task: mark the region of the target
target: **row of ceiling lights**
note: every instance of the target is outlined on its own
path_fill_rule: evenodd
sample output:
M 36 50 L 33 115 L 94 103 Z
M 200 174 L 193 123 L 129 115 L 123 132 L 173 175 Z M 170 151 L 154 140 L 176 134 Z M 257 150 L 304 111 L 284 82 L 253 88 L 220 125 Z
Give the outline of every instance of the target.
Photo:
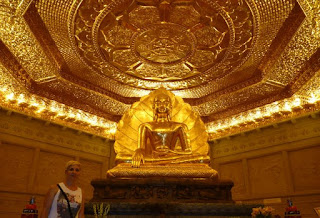
M 4 97 L 4 100 L 3 104 L 10 104 L 10 109 L 14 109 L 15 106 L 19 111 L 24 110 L 31 116 L 48 119 L 60 124 L 63 123 L 64 125 L 73 124 L 73 128 L 80 126 L 88 130 L 88 132 L 94 130 L 94 133 L 109 138 L 113 139 L 116 131 L 116 123 L 78 109 L 72 108 L 58 102 L 46 99 L 46 101 L 34 95 L 30 97 L 24 94 L 17 94 L 7 86 L 3 86 L 0 90 L 0 95 Z M 320 89 L 318 93 L 313 93 L 310 97 L 295 96 L 284 100 L 271 103 L 259 108 L 253 109 L 226 119 L 216 121 L 206 124 L 207 130 L 211 139 L 220 137 L 223 135 L 230 135 L 233 133 L 241 131 L 245 128 L 257 127 L 253 124 L 262 123 L 265 121 L 269 121 L 268 123 L 281 120 L 281 117 L 285 119 L 296 112 L 310 110 L 319 109 L 320 103 Z
M 218 120 L 207 124 L 207 130 L 209 134 L 211 139 L 218 138 L 225 136 L 234 134 L 252 128 L 256 128 L 264 124 L 270 124 L 284 120 L 294 118 L 295 115 L 304 114 L 308 112 L 313 112 L 319 110 L 320 106 L 320 89 L 317 93 L 312 93 L 310 97 L 299 96 L 295 96 L 279 101 L 274 102 L 255 109 L 244 112 L 223 120 Z
M 65 105 L 49 99 L 44 100 L 34 95 L 30 96 L 21 93 L 17 94 L 11 88 L 7 86 L 0 87 L 0 90 L 1 102 L 5 107 L 6 104 L 9 105 L 8 109 L 21 111 L 22 110 L 31 116 L 48 119 L 55 123 L 67 125 L 72 124 L 71 128 L 76 128 L 80 126 L 85 129 L 86 129 L 90 134 L 93 130 L 95 134 L 99 133 L 100 136 L 102 136 L 113 139 L 116 131 L 116 123 L 107 120 L 101 117 L 85 112 L 81 110 L 72 108 Z

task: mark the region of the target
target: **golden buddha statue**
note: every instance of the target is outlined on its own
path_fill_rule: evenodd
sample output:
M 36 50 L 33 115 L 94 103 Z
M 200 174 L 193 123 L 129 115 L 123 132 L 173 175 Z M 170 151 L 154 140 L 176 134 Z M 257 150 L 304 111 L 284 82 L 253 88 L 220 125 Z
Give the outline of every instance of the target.
M 152 122 L 142 123 L 139 128 L 138 148 L 133 155 L 132 160 L 132 167 L 140 167 L 141 162 L 145 163 L 145 158 L 151 161 L 160 160 L 167 161 L 168 163 L 179 158 L 179 156 L 184 155 L 191 155 L 192 153 L 190 145 L 188 138 L 186 134 L 188 130 L 187 126 L 183 123 L 176 122 L 172 122 L 170 116 L 171 111 L 172 107 L 171 100 L 169 96 L 161 93 L 155 97 L 153 106 L 154 114 L 154 119 Z
M 217 172 L 208 166 L 209 160 L 208 151 L 207 134 L 204 124 L 197 113 L 191 110 L 191 106 L 183 101 L 180 97 L 176 96 L 171 92 L 163 88 L 154 91 L 147 96 L 142 97 L 140 101 L 135 103 L 127 113 L 125 113 L 118 125 L 115 140 L 115 152 L 117 153 L 116 160 L 117 166 L 106 173 L 108 177 L 134 178 L 141 177 L 170 177 L 217 178 Z

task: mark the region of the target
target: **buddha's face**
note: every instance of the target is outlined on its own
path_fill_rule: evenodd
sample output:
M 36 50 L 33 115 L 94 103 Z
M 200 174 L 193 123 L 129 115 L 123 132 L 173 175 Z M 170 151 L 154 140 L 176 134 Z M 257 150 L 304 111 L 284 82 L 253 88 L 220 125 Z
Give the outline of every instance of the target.
M 169 96 L 163 94 L 159 94 L 161 95 L 156 96 L 154 100 L 154 108 L 157 113 L 169 113 L 169 112 L 171 108 L 171 100 Z

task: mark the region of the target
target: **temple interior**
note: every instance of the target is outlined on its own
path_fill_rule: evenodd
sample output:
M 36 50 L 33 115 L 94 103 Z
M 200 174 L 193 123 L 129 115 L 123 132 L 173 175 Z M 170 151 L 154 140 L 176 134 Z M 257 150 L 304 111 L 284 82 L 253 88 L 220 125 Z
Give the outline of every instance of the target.
M 44 196 L 49 186 L 64 180 L 64 165 L 70 158 L 81 162 L 80 185 L 86 194 L 86 202 L 94 195 L 91 180 L 106 177 L 106 172 L 115 166 L 116 153 L 114 149 L 115 137 L 120 120 L 135 102 L 159 88 L 163 88 L 182 98 L 203 121 L 208 138 L 210 166 L 218 171 L 220 178 L 233 180 L 232 197 L 236 203 L 260 203 L 274 208 L 277 214 L 283 216 L 289 198 L 305 218 L 317 218 L 316 209 L 320 207 L 320 4 L 318 0 L 103 0 L 0 0 L 0 218 L 18 218 L 31 196 L 35 196 L 39 212 L 42 207 Z

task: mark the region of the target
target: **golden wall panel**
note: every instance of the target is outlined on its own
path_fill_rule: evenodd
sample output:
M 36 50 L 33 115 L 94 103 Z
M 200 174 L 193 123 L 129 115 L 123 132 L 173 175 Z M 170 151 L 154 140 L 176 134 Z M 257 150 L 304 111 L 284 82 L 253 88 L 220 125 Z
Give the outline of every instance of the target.
M 221 179 L 229 179 L 233 181 L 234 182 L 234 186 L 232 189 L 232 197 L 235 198 L 239 198 L 243 197 L 246 193 L 245 179 L 243 170 L 243 166 L 241 161 L 236 162 L 221 164 L 219 168 L 220 173 L 219 174 Z
M 86 160 L 80 159 L 81 166 L 80 185 L 84 192 L 86 201 L 87 200 L 89 200 L 92 198 L 93 194 L 93 188 L 90 183 L 93 179 L 101 179 L 101 172 L 103 168 L 102 163 L 95 162 Z
M 21 213 L 25 206 L 29 202 L 30 198 L 30 194 L 28 193 L 24 193 L 4 192 L 0 192 L 0 218 L 21 218 Z M 37 196 L 39 195 L 34 195 L 36 199 L 36 204 L 41 207 L 43 205 L 39 205 L 39 202 L 43 200 L 43 197 Z
M 254 195 L 260 195 L 271 196 L 275 195 L 275 196 L 284 194 L 286 189 L 285 176 L 285 171 L 282 159 L 281 153 L 274 154 L 251 159 L 248 159 L 248 165 L 249 177 L 251 192 Z
M 289 152 L 289 159 L 292 173 L 294 188 L 296 192 L 303 191 L 320 190 L 320 141 L 319 146 L 298 150 L 293 151 Z
M 217 168 L 222 178 L 231 178 L 235 184 L 235 191 L 243 182 L 237 180 L 237 173 L 243 175 L 245 187 L 248 187 L 247 195 L 241 195 L 233 194 L 233 200 L 245 203 L 262 203 L 276 209 L 276 213 L 283 217 L 287 199 L 291 198 L 300 211 L 303 218 L 314 218 L 316 215 L 313 208 L 319 206 L 320 190 L 319 182 L 320 180 L 320 163 L 319 159 L 320 153 L 320 120 L 318 115 L 312 117 L 302 117 L 298 119 L 278 124 L 242 134 L 218 140 L 214 142 L 210 142 L 212 166 Z M 242 169 L 239 168 L 242 161 Z
M 219 139 L 216 144 L 211 143 L 213 153 L 212 154 L 212 158 L 222 158 L 226 156 L 232 156 L 238 154 L 242 154 L 251 151 L 264 149 L 269 147 L 271 148 L 280 145 L 284 145 L 290 143 L 294 143 L 298 141 L 305 140 L 311 138 L 315 138 L 320 137 L 320 119 L 314 119 L 305 117 L 293 121 L 279 124 L 261 129 L 261 131 L 251 131 L 241 135 L 233 136 L 231 141 L 230 138 Z M 303 146 L 307 146 L 302 144 L 301 144 Z
M 213 165 L 219 166 L 219 172 L 222 178 L 231 178 L 235 184 L 233 192 L 233 198 L 244 202 L 253 201 L 263 201 L 263 199 L 281 197 L 281 204 L 270 205 L 278 209 L 277 213 L 283 216 L 287 196 L 293 199 L 294 203 L 302 213 L 304 218 L 315 217 L 313 208 L 319 205 L 320 196 L 318 183 L 319 179 L 320 131 L 319 125 L 320 119 L 316 118 L 305 117 L 300 119 L 251 132 L 221 140 L 212 145 L 212 155 Z M 104 170 L 108 164 L 108 157 L 77 149 L 71 145 L 61 146 L 49 137 L 51 135 L 55 137 L 60 135 L 78 141 L 82 141 L 83 134 L 78 135 L 69 131 L 53 125 L 36 124 L 34 120 L 29 120 L 24 117 L 13 114 L 9 116 L 0 110 L 0 161 L 0 169 L 10 181 L 0 179 L 0 217 L 18 217 L 25 203 L 31 195 L 36 195 L 39 207 L 41 207 L 44 193 L 48 190 L 49 186 L 63 180 L 64 176 L 64 163 L 72 158 L 79 159 L 82 164 L 81 186 L 86 194 L 86 199 L 90 198 L 92 193 L 90 183 L 91 179 L 101 177 Z M 99 138 L 87 137 L 87 145 L 97 145 L 103 141 Z M 293 183 L 294 189 L 291 193 L 287 187 L 287 181 Z M 33 190 L 28 191 L 27 186 L 32 181 Z M 250 186 L 250 190 L 246 190 L 246 180 Z M 40 131 L 44 133 L 44 137 L 40 134 L 34 134 Z M 246 191 L 251 191 L 251 195 L 245 195 Z M 30 179 L 34 170 L 34 180 Z M 243 161 L 247 160 L 247 169 Z M 105 145 L 108 149 L 111 144 Z M 292 173 L 286 173 L 291 169 Z
M 0 180 L 0 190 L 11 191 L 24 192 L 27 190 L 28 180 L 29 175 L 33 157 L 33 149 L 28 148 L 9 144 L 2 143 L 0 146 L 0 169 L 2 177 Z
M 320 194 L 313 195 L 309 194 L 311 195 L 301 196 L 297 196 L 292 198 L 293 202 L 295 202 L 295 205 L 299 205 L 298 209 L 301 211 L 301 214 L 303 218 L 316 218 L 317 216 L 314 210 L 314 208 L 319 207 L 320 198 Z
M 66 162 L 70 160 L 75 159 L 71 156 L 70 156 L 41 151 L 40 154 L 39 161 L 37 166 L 35 182 L 35 191 L 38 193 L 46 193 L 50 186 L 58 183 L 63 181 L 65 177 L 64 171 L 65 165 Z
M 42 121 L 31 119 L 18 114 L 0 110 L 0 168 L 2 177 L 0 180 L 0 218 L 19 218 L 24 207 L 32 196 L 36 196 L 36 202 L 41 213 L 44 196 L 50 186 L 55 184 L 64 180 L 64 171 L 65 163 L 72 159 L 80 160 L 82 165 L 83 173 L 80 177 L 80 187 L 84 189 L 86 200 L 90 199 L 93 191 L 91 187 L 90 183 L 93 178 L 101 178 L 109 166 L 110 146 L 112 146 L 112 141 L 105 140 L 99 137 L 95 137 L 56 125 L 46 123 Z
M 18 136 L 22 138 L 30 139 L 35 140 L 44 144 L 50 144 L 56 147 L 64 148 L 101 156 L 110 156 L 110 149 L 109 147 L 113 144 L 109 141 L 105 141 L 100 138 L 94 138 L 87 134 L 80 134 L 74 130 L 68 129 L 62 129 L 62 127 L 53 124 L 49 124 L 39 120 L 28 119 L 27 120 L 25 116 L 17 114 L 11 114 L 9 117 L 4 110 L 0 110 L 0 132 Z

